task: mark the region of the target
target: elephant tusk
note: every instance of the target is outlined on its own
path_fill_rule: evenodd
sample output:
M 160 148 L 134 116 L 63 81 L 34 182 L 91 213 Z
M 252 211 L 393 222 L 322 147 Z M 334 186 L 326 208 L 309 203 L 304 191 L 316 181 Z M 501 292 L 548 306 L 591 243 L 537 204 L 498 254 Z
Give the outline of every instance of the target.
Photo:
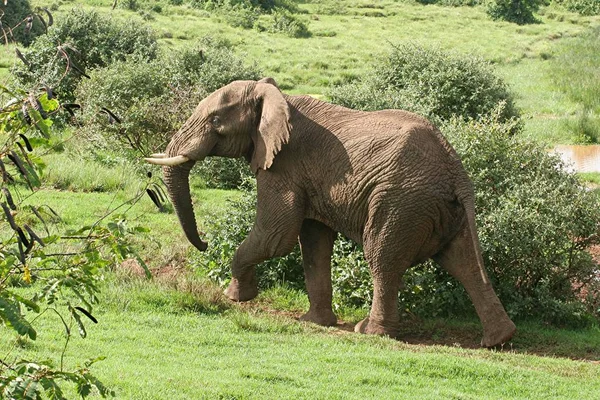
M 184 163 L 190 160 L 188 159 L 190 158 L 180 155 L 179 156 L 164 158 L 145 158 L 145 161 L 152 164 L 166 166 L 176 166 Z
M 167 155 L 164 153 L 155 153 L 150 155 L 151 158 L 158 158 L 162 159 L 163 158 L 167 158 Z

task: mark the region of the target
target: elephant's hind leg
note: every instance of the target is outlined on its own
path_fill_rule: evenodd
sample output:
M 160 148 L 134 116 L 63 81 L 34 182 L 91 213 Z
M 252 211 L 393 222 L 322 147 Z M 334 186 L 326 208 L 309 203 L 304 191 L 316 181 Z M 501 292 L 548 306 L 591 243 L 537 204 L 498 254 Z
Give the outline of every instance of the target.
M 507 315 L 500 301 L 496 295 L 485 271 L 481 257 L 477 239 L 473 237 L 468 224 L 434 259 L 464 286 L 472 301 L 483 326 L 484 333 L 481 345 L 485 347 L 491 347 L 506 342 L 511 339 L 516 329 L 514 324 Z
M 309 311 L 301 317 L 301 320 L 309 321 L 324 326 L 331 326 L 336 324 L 337 320 L 332 308 L 331 256 L 336 233 L 331 229 L 318 221 L 307 219 L 303 222 L 299 238 L 302 254 L 306 285 L 310 304 Z
M 411 265 L 429 231 L 425 229 L 415 233 L 410 227 L 416 226 L 416 217 L 406 218 L 403 221 L 408 228 L 404 228 L 399 217 L 388 212 L 379 212 L 374 214 L 365 228 L 363 239 L 364 252 L 372 273 L 374 290 L 372 306 L 369 316 L 355 326 L 355 331 L 368 334 L 374 334 L 392 337 L 398 337 L 400 325 L 400 318 L 398 310 L 398 294 L 404 273 Z

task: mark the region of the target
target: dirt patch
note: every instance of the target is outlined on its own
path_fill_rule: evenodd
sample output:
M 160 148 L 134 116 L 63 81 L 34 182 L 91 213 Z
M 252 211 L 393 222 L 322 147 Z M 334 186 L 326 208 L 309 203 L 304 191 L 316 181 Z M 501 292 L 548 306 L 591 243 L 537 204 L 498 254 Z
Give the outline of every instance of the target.
M 184 264 L 175 260 L 171 260 L 169 263 L 159 268 L 151 268 L 150 272 L 153 278 L 166 281 L 175 281 L 181 275 L 185 274 L 186 270 L 182 265 Z M 144 278 L 146 277 L 146 273 L 144 269 L 136 259 L 127 259 L 120 264 L 117 271 L 129 277 L 135 277 Z

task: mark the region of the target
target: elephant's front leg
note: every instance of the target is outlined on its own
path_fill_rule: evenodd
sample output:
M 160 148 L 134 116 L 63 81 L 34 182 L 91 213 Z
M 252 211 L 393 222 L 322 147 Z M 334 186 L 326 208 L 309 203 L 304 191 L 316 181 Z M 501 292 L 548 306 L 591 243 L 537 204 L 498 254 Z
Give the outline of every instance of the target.
M 324 326 L 331 326 L 337 324 L 337 319 L 332 309 L 331 259 L 336 232 L 318 221 L 306 219 L 303 223 L 299 238 L 302 254 L 306 285 L 310 304 L 309 311 L 301 317 L 301 320 L 309 321 Z
M 292 251 L 297 241 L 303 218 L 303 210 L 301 202 L 295 193 L 287 191 L 260 191 L 260 179 L 257 200 L 257 214 L 256 221 L 250 233 L 236 251 L 232 263 L 232 279 L 225 293 L 228 298 L 235 301 L 247 301 L 256 297 L 258 293 L 258 284 L 255 272 L 255 265 L 270 258 L 285 255 Z

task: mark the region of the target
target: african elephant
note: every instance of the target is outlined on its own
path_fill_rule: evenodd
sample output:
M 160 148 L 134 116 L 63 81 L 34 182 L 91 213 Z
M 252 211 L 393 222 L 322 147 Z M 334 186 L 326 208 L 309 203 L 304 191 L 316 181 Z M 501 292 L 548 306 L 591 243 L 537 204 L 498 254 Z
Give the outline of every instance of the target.
M 404 272 L 410 267 L 432 258 L 463 284 L 471 298 L 484 329 L 482 346 L 492 346 L 510 340 L 516 329 L 497 297 L 485 272 L 475 225 L 474 196 L 471 182 L 456 153 L 437 128 L 425 119 L 409 112 L 398 110 L 362 112 L 327 103 L 307 96 L 289 96 L 282 93 L 272 78 L 257 81 L 237 81 L 224 86 L 201 101 L 191 116 L 172 138 L 164 154 L 157 154 L 145 160 L 163 166 L 164 179 L 179 220 L 189 241 L 202 252 L 208 246 L 199 236 L 194 215 L 188 179 L 193 164 L 208 156 L 245 157 L 257 178 L 257 213 L 254 227 L 235 253 L 232 264 L 232 280 L 225 292 L 232 301 L 252 300 L 258 293 L 255 265 L 269 258 L 288 254 L 299 239 L 310 307 L 302 319 L 324 325 L 335 325 L 336 317 L 332 310 L 331 256 L 335 235 L 339 232 L 362 245 L 373 276 L 374 294 L 370 315 L 354 327 L 357 332 L 396 337 L 399 331 L 398 294 Z

